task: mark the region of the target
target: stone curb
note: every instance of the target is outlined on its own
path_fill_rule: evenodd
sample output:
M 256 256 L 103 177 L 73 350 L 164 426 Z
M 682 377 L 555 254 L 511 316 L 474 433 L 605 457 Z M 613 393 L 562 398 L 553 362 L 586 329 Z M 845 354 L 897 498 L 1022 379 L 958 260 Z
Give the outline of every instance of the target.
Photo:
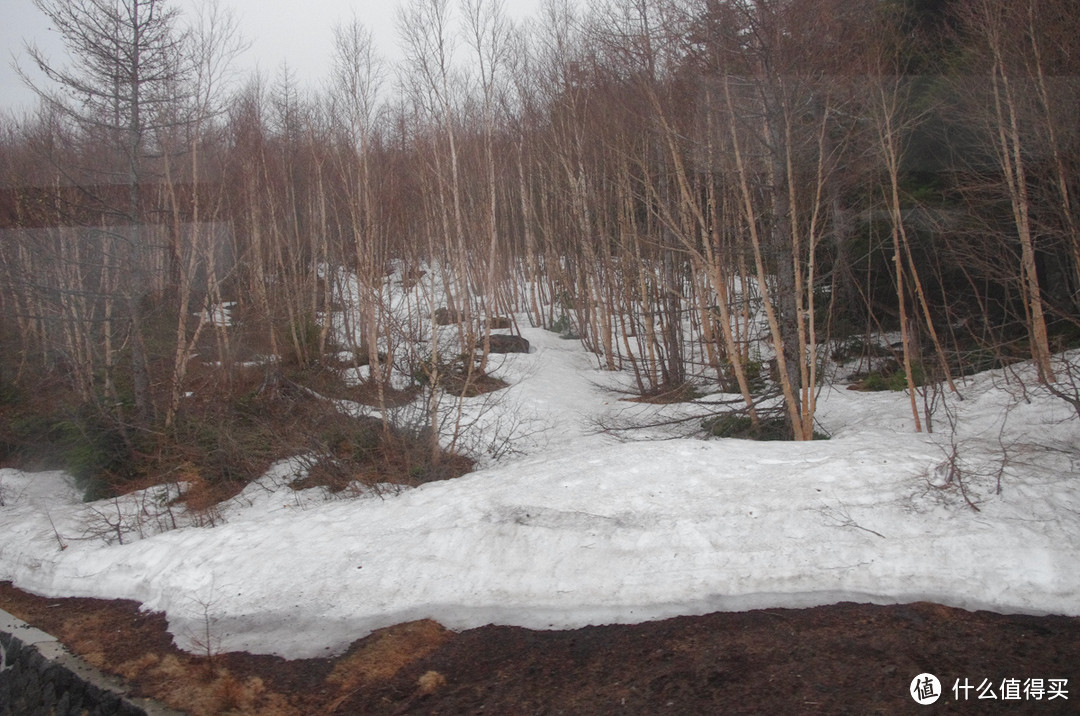
M 152 716 L 185 716 L 182 712 L 170 709 L 149 699 L 130 696 L 121 680 L 100 671 L 69 651 L 54 637 L 0 609 L 0 715 L 30 713 L 54 713 L 60 715 L 69 713 L 141 715 Z

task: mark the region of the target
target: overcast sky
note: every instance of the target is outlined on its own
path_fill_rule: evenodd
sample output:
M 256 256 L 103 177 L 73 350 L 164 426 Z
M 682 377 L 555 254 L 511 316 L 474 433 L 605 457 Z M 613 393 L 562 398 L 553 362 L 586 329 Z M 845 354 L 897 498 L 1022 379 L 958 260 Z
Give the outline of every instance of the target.
M 335 24 L 348 22 L 354 15 L 373 32 L 382 54 L 392 60 L 396 53 L 397 33 L 395 16 L 401 0 L 219 0 L 236 15 L 243 35 L 251 45 L 238 62 L 238 68 L 245 73 L 256 68 L 271 76 L 286 62 L 300 83 L 319 84 L 327 74 L 330 65 L 332 29 Z M 24 87 L 11 65 L 16 59 L 27 70 L 31 64 L 24 51 L 25 40 L 36 42 L 51 58 L 64 59 L 64 49 L 55 32 L 50 31 L 49 24 L 31 0 L 0 0 L 0 110 L 20 113 L 33 107 L 35 100 L 33 93 Z M 504 0 L 509 15 L 516 19 L 532 16 L 541 0 Z M 185 9 L 197 0 L 172 0 Z

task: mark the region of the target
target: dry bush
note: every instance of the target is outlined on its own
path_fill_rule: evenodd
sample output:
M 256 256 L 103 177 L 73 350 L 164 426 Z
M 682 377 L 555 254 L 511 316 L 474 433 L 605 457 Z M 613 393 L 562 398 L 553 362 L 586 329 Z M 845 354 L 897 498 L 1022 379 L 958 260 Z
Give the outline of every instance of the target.
M 431 694 L 447 684 L 445 676 L 434 670 L 426 672 L 419 677 L 417 681 L 418 688 L 420 695 L 426 695 Z
M 222 669 L 212 684 L 212 690 L 218 701 L 217 712 L 233 712 L 260 713 L 254 710 L 260 698 L 265 693 L 265 685 L 260 677 L 255 676 L 243 681 L 237 678 L 226 669 Z
M 225 668 L 208 672 L 201 661 L 186 654 L 178 656 L 170 654 L 150 665 L 143 677 L 159 684 L 164 691 L 159 698 L 171 705 L 195 716 L 216 716 L 224 713 L 255 716 L 282 716 L 296 712 L 282 695 L 268 691 L 262 679 L 256 675 L 243 681 Z

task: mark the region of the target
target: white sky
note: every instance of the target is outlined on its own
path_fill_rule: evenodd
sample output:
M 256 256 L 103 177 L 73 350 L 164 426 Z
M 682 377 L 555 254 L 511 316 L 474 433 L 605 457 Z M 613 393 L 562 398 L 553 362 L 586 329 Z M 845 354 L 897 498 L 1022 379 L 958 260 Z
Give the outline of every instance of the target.
M 286 62 L 300 83 L 318 85 L 328 73 L 330 64 L 332 29 L 336 24 L 348 22 L 354 15 L 371 30 L 384 57 L 393 59 L 398 36 L 395 19 L 400 0 L 224 0 L 220 3 L 235 14 L 244 37 L 251 45 L 237 63 L 238 69 L 245 74 L 257 68 L 271 77 Z M 52 57 L 62 59 L 64 50 L 55 32 L 51 32 L 47 21 L 31 0 L 0 0 L 0 111 L 22 112 L 31 109 L 35 102 L 34 94 L 23 85 L 12 66 L 17 58 L 24 69 L 29 69 L 30 61 L 25 57 L 24 41 L 34 41 Z M 516 20 L 531 16 L 540 5 L 540 0 L 504 0 L 509 15 Z M 193 5 L 196 0 L 174 0 L 183 8 Z

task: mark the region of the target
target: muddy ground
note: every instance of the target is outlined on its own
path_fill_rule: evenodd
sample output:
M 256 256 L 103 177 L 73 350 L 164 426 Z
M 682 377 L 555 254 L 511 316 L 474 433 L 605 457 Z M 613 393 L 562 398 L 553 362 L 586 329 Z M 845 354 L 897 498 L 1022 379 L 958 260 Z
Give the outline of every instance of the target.
M 597 626 L 568 631 L 537 631 L 492 625 L 455 633 L 427 620 L 383 629 L 353 643 L 349 650 L 336 658 L 293 660 L 239 653 L 191 655 L 174 649 L 163 615 L 140 612 L 137 603 L 83 599 L 44 599 L 0 583 L 0 607 L 52 634 L 91 663 L 124 678 L 133 691 L 192 714 L 650 714 L 880 714 L 937 713 L 1080 714 L 1080 618 L 1039 617 L 964 611 L 928 603 L 888 606 L 847 603 L 801 610 L 773 609 L 677 618 L 635 625 Z M 913 678 L 924 671 L 937 675 L 943 694 L 934 705 L 919 706 L 908 692 Z

